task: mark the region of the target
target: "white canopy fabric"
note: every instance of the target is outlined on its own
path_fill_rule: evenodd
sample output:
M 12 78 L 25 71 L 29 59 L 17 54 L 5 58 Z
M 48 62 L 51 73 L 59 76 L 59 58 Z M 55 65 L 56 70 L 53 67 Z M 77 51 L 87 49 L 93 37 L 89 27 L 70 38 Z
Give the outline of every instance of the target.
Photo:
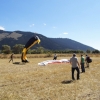
M 69 63 L 69 60 L 67 59 L 62 59 L 60 60 L 48 60 L 38 63 L 38 65 L 43 66 L 47 65 L 48 64 L 61 63 Z

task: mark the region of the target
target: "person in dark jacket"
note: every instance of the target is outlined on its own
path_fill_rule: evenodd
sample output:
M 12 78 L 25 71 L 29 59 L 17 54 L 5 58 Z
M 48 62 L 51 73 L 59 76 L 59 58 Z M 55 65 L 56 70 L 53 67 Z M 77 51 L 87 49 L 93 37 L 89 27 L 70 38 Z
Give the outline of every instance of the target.
M 89 68 L 89 61 L 88 63 L 89 56 L 87 54 L 85 59 L 86 65 L 86 67 Z
M 9 64 L 10 62 L 11 60 L 13 64 L 13 52 L 10 57 Z

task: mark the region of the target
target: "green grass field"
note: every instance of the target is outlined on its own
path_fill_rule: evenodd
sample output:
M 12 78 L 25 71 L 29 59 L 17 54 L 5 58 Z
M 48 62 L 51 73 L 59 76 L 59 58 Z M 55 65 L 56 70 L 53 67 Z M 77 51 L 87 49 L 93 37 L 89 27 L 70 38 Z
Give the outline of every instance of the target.
M 30 57 L 29 60 L 31 62 L 24 64 L 20 63 L 19 65 L 17 62 L 21 62 L 20 58 L 16 57 L 14 60 L 14 62 L 16 62 L 16 64 L 11 63 L 11 61 L 9 64 L 9 57 L 4 59 L 0 59 L 0 100 L 100 100 L 100 57 L 98 56 L 92 56 L 92 58 L 93 62 L 90 64 L 90 68 L 86 68 L 86 73 L 81 73 L 80 76 L 80 80 L 72 82 L 71 81 L 71 66 L 69 63 L 53 64 L 49 64 L 45 66 L 38 66 L 38 63 L 43 61 L 46 60 L 51 60 L 52 58 L 53 57 L 45 58 L 34 58 Z M 70 59 L 70 56 L 66 57 L 58 57 L 58 59 Z M 81 59 L 78 56 L 79 60 Z M 76 71 L 75 74 L 76 76 Z

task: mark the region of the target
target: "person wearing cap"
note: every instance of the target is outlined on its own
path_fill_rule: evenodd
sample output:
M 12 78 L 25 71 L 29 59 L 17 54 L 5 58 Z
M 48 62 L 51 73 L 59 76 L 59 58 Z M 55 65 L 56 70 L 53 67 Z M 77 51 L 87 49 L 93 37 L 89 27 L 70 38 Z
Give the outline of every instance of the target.
M 78 57 L 77 59 L 75 52 L 72 57 L 70 59 L 70 63 L 72 66 L 72 80 L 75 80 L 74 76 L 74 72 L 76 69 L 77 73 L 77 80 L 81 79 L 80 78 L 80 70 L 79 72 L 80 65 L 78 61 Z
M 84 64 L 85 60 L 83 56 L 84 55 L 81 55 L 81 60 L 80 62 L 81 66 L 81 70 L 83 74 L 85 71 L 85 69 Z

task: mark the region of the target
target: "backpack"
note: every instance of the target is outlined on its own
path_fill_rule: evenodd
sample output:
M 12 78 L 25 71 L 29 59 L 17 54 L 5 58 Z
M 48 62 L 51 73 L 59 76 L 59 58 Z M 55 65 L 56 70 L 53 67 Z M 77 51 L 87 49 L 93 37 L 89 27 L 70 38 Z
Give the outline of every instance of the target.
M 92 59 L 89 57 L 87 57 L 87 62 L 90 63 L 92 62 Z

